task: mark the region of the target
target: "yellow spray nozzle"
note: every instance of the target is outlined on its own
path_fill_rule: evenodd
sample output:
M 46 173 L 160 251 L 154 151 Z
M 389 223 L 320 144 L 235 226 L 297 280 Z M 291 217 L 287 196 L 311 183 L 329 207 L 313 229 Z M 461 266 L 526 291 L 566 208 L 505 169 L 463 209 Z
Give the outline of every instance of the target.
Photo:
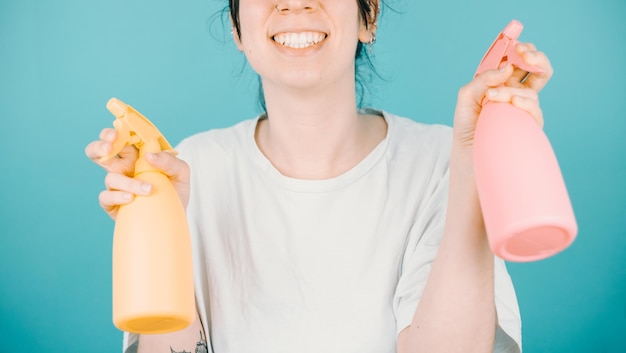
M 128 105 L 116 98 L 111 98 L 107 103 L 106 107 L 116 118 L 113 124 L 118 134 L 118 136 L 109 154 L 101 158 L 101 162 L 111 159 L 121 152 L 124 147 L 128 145 L 133 145 L 140 150 L 146 143 L 154 141 L 158 143 L 161 151 L 169 151 L 174 152 L 174 149 L 156 127 L 144 116 L 132 107 Z M 158 151 L 149 151 L 153 153 Z

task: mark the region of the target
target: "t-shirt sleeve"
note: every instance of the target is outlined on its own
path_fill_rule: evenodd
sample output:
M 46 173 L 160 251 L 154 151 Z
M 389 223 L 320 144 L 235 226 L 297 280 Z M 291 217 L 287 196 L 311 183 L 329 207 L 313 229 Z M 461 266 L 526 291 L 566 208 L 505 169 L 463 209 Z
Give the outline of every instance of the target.
M 444 227 L 449 179 L 449 172 L 445 173 L 426 202 L 419 208 L 419 213 L 413 226 L 410 231 L 402 261 L 400 275 L 394 296 L 393 306 L 397 324 L 397 334 L 410 325 L 431 269 L 432 263 L 436 255 Z M 501 352 L 514 353 L 521 352 L 521 320 L 516 295 L 504 262 L 500 258 L 495 258 L 495 301 L 498 323 L 496 330 L 494 352 Z

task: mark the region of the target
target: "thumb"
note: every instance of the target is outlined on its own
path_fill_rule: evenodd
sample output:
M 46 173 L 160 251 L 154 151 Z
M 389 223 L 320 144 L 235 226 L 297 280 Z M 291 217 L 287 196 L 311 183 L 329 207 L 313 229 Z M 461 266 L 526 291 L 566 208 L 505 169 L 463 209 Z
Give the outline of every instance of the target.
M 174 187 L 185 209 L 188 205 L 190 193 L 190 169 L 187 163 L 176 157 L 171 153 L 165 152 L 160 152 L 158 153 L 146 153 L 145 158 L 148 163 L 162 172 L 167 176 L 168 176 Z
M 157 153 L 146 153 L 145 158 L 148 163 L 161 171 L 174 181 L 186 183 L 189 181 L 189 168 L 187 163 L 177 158 L 173 154 L 166 152 L 159 152 Z

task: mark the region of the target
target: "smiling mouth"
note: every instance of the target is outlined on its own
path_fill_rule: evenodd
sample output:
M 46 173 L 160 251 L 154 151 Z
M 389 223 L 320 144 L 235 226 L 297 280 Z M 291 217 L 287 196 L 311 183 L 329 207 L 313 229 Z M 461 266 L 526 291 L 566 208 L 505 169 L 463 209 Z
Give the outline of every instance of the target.
M 296 49 L 302 49 L 310 47 L 320 43 L 327 38 L 327 34 L 320 32 L 301 32 L 299 33 L 280 33 L 274 36 L 273 39 L 274 41 L 283 46 Z

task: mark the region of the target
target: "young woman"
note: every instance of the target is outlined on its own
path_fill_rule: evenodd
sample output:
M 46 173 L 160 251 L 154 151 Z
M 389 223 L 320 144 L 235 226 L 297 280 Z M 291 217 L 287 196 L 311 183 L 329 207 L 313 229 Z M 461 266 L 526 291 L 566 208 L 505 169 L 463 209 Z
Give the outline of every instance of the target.
M 235 352 L 519 352 L 521 348 L 520 319 L 515 294 L 503 263 L 490 252 L 475 187 L 472 159 L 473 132 L 484 96 L 493 101 L 510 102 L 527 111 L 542 125 L 537 92 L 549 81 L 552 71 L 548 58 L 531 44 L 520 44 L 517 49 L 527 63 L 541 67 L 545 73 L 524 78 L 527 73 L 509 66 L 481 74 L 459 90 L 453 128 L 422 124 L 381 111 L 356 109 L 355 59 L 375 37 L 379 0 L 230 0 L 234 42 L 261 78 L 267 113 L 227 129 L 207 131 L 187 138 L 177 147 L 180 159 L 166 153 L 148 155 L 148 161 L 171 177 L 187 210 L 194 246 L 193 254 L 198 319 L 190 328 L 167 335 L 126 335 L 126 351 L 154 352 L 211 351 L 216 353 Z M 151 186 L 131 178 L 137 151 L 129 146 L 117 158 L 101 166 L 109 171 L 99 202 L 113 219 L 119 206 L 132 201 L 134 195 L 150 194 Z M 113 129 L 103 129 L 99 139 L 86 146 L 86 154 L 95 161 L 108 152 L 117 135 Z

